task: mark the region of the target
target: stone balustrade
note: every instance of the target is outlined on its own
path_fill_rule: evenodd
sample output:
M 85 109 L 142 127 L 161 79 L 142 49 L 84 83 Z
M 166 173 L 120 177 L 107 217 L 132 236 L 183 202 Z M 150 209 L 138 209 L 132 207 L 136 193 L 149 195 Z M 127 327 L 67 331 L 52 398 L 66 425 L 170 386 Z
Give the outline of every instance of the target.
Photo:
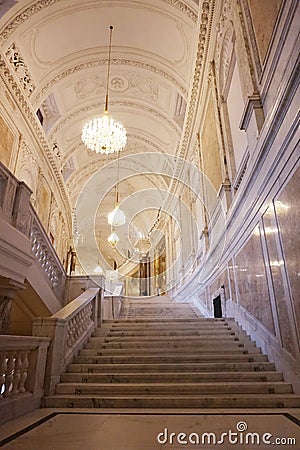
M 48 236 L 38 218 L 35 212 L 33 210 L 33 218 L 30 236 L 32 252 L 39 262 L 41 267 L 47 276 L 48 280 L 50 284 L 53 289 L 57 288 L 65 280 L 66 276 L 65 271 L 52 245 Z
M 47 364 L 45 382 L 45 390 L 47 394 L 54 392 L 55 386 L 59 381 L 60 377 L 75 354 L 92 334 L 98 323 L 98 304 L 100 301 L 100 288 L 90 288 L 59 311 L 53 316 L 46 318 L 36 318 L 33 322 L 33 335 L 51 337 L 51 342 Z
M 36 212 L 30 202 L 31 191 L 25 183 L 18 181 L 16 177 L 0 162 L 0 217 L 30 240 L 31 249 L 33 254 L 39 262 L 39 266 L 46 276 L 45 278 L 59 299 L 61 296 L 66 277 L 64 268 L 53 246 L 49 237 L 39 219 Z
M 44 392 L 43 388 L 47 355 L 47 349 L 50 343 L 50 338 L 25 336 L 0 335 L 0 423 L 31 411 L 39 407 L 42 396 Z

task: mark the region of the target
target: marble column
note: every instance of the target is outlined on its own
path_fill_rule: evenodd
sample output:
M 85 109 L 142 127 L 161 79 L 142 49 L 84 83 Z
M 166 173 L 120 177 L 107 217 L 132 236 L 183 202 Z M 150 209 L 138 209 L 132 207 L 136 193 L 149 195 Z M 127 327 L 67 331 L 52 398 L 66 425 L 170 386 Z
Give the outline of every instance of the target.
M 10 325 L 12 304 L 14 298 L 16 294 L 20 289 L 24 289 L 25 287 L 23 284 L 11 279 L 5 278 L 1 278 L 0 281 L 0 334 L 7 334 L 9 330 Z

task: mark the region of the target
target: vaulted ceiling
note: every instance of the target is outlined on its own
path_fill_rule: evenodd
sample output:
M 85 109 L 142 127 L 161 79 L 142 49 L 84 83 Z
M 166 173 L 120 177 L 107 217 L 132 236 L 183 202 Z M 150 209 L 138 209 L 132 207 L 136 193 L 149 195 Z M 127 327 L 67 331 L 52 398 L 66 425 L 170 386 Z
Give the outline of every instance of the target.
M 31 104 L 44 118 L 43 127 L 50 145 L 57 157 L 73 207 L 80 192 L 91 175 L 116 156 L 100 156 L 88 150 L 81 141 L 81 130 L 85 122 L 101 114 L 104 107 L 108 54 L 109 26 L 113 24 L 112 58 L 109 91 L 109 108 L 112 116 L 123 124 L 127 131 L 128 140 L 124 155 L 148 152 L 175 154 L 179 144 L 182 131 L 195 51 L 198 0 L 50 0 L 46 1 L 22 0 L 4 2 L 0 13 L 9 10 L 2 17 L 2 36 L 6 38 L 2 45 L 9 60 L 17 56 L 24 62 Z M 120 184 L 120 195 L 127 195 L 143 188 L 156 187 L 160 184 L 167 187 L 169 179 L 145 177 L 131 177 Z M 112 191 L 103 202 L 104 211 L 112 209 Z

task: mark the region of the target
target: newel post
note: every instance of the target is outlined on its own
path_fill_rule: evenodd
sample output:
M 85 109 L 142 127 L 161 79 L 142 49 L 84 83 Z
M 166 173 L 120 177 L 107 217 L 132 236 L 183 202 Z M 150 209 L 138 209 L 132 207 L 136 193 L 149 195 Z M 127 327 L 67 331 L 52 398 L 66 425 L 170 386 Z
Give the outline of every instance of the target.
M 51 341 L 48 353 L 45 376 L 45 383 L 44 387 L 46 396 L 54 393 L 56 384 L 60 381 L 60 376 L 64 368 L 65 356 L 66 323 L 65 319 L 52 317 L 50 318 L 38 318 L 34 319 L 32 332 L 34 336 L 47 337 L 51 338 Z

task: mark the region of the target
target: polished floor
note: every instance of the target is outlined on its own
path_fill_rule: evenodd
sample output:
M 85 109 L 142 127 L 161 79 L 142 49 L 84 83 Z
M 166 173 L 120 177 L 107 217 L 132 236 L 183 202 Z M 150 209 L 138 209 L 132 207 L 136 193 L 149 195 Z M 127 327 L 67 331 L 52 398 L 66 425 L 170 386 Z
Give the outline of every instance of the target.
M 300 410 L 267 410 L 223 411 L 219 410 L 191 411 L 185 413 L 181 411 L 163 412 L 151 411 L 125 410 L 121 412 L 105 410 L 60 410 L 42 409 L 11 422 L 0 427 L 0 446 L 5 449 L 25 450 L 147 450 L 166 449 L 170 450 L 189 449 L 244 449 L 259 450 L 270 449 L 270 445 L 278 449 L 300 449 Z

